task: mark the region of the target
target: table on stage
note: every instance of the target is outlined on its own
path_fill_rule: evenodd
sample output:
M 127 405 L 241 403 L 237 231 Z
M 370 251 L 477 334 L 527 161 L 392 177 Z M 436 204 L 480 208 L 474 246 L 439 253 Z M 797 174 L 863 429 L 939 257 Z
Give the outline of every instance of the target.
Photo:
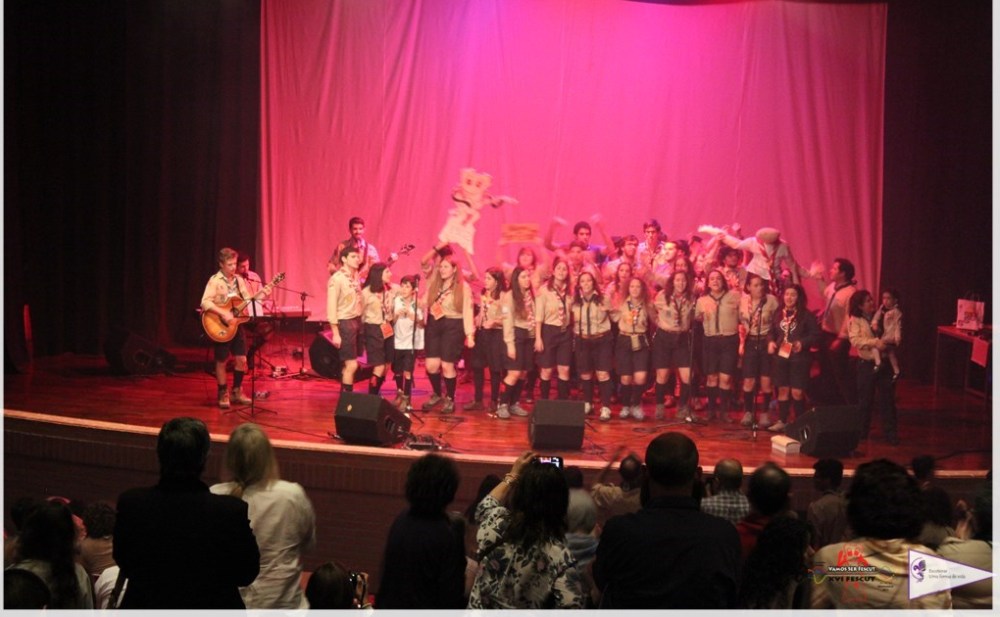
M 961 362 L 963 378 L 964 391 L 991 399 L 991 372 L 992 364 L 991 329 L 984 330 L 984 336 L 978 336 L 966 330 L 962 330 L 952 325 L 942 325 L 937 327 L 934 363 L 934 392 L 937 393 L 940 385 L 943 360 L 961 358 L 950 363 Z M 973 353 L 979 345 L 987 345 L 985 366 L 973 363 Z M 981 388 L 973 387 L 971 376 L 972 371 L 983 373 Z M 955 348 L 960 348 L 961 354 L 955 355 Z M 942 354 L 948 354 L 952 355 L 943 358 Z

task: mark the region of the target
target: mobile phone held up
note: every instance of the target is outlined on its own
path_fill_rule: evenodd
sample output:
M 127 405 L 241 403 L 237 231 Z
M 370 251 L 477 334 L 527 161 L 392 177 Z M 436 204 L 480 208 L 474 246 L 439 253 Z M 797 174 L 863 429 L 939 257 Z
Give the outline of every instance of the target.
M 559 469 L 563 469 L 563 458 L 559 456 L 536 456 L 533 460 L 533 464 L 543 464 L 552 465 Z

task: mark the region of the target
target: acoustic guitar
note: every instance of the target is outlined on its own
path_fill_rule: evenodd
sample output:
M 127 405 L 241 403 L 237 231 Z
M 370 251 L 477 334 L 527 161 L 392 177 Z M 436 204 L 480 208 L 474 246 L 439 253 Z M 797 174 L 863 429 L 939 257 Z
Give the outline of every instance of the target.
M 243 313 L 251 302 L 262 299 L 269 292 L 271 287 L 281 282 L 286 277 L 283 271 L 276 276 L 259 292 L 251 298 L 245 299 L 233 297 L 223 304 L 218 304 L 218 308 L 228 309 L 231 313 L 232 317 L 228 325 L 223 323 L 220 315 L 212 311 L 203 311 L 201 317 L 203 329 L 212 340 L 219 343 L 229 342 L 234 338 L 240 325 L 249 321 L 253 316 Z

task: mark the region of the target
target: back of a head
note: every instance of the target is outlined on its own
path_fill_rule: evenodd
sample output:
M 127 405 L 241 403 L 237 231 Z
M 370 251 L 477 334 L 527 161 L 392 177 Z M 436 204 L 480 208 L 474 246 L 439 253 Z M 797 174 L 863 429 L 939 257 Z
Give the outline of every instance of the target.
M 762 465 L 751 475 L 748 486 L 747 497 L 752 509 L 765 516 L 771 516 L 786 509 L 789 504 L 791 484 L 789 475 L 779 465 L 769 462 Z
M 823 479 L 827 481 L 831 488 L 835 489 L 839 487 L 842 481 L 843 475 L 843 463 L 836 459 L 827 458 L 818 460 L 813 466 L 815 472 L 814 477 Z
M 19 556 L 23 559 L 36 559 L 53 563 L 73 559 L 76 530 L 69 507 L 55 501 L 39 505 L 26 516 L 19 539 Z
M 589 534 L 595 528 L 597 513 L 595 503 L 589 492 L 581 489 L 569 490 L 569 498 L 567 512 L 566 516 L 568 532 L 575 533 Z
M 697 469 L 699 457 L 697 448 L 694 442 L 684 434 L 676 432 L 667 432 L 658 436 L 651 441 L 647 448 L 645 456 L 645 463 L 650 480 L 666 488 L 682 488 L 693 482 Z
M 312 610 L 341 610 L 353 608 L 354 591 L 351 587 L 350 580 L 350 573 L 340 562 L 328 562 L 319 566 L 312 574 L 309 579 L 304 593 Z
M 623 482 L 631 486 L 637 486 L 641 477 L 642 467 L 642 462 L 635 454 L 630 454 L 621 460 L 618 470 Z
M 925 521 L 942 527 L 951 526 L 953 523 L 953 509 L 950 497 L 946 491 L 939 487 L 931 487 L 921 492 Z
M 731 491 L 737 491 L 741 488 L 743 480 L 743 469 L 741 463 L 735 459 L 722 459 L 715 465 L 714 476 L 718 482 L 720 489 Z
M 204 468 L 210 445 L 210 437 L 205 423 L 199 419 L 187 417 L 180 417 L 167 421 L 162 427 L 158 437 L 157 448 L 161 478 L 178 480 L 199 478 Z
M 852 528 L 858 536 L 885 539 L 916 537 L 921 531 L 923 520 L 920 491 L 916 480 L 900 465 L 887 459 L 880 459 L 859 465 L 848 491 L 848 520 Z
M 571 465 L 563 468 L 563 473 L 566 480 L 567 484 L 570 489 L 579 488 L 583 488 L 584 484 L 584 478 L 582 470 L 579 466 Z
M 912 458 L 911 465 L 913 474 L 918 481 L 925 481 L 931 479 L 933 475 L 935 467 L 935 460 L 933 456 L 927 455 L 922 455 Z
M 511 496 L 510 508 L 514 516 L 523 526 L 520 532 L 513 532 L 518 540 L 531 542 L 544 540 L 546 537 L 559 538 L 565 534 L 566 520 L 569 498 L 569 490 L 561 470 L 552 465 L 535 463 L 527 466 L 522 472 Z
M 471 524 L 475 523 L 474 516 L 479 503 L 502 481 L 496 474 L 488 474 L 481 482 L 477 490 L 476 498 L 470 503 L 465 512 L 466 521 Z
M 277 464 L 273 448 L 266 434 L 257 424 L 245 423 L 235 428 L 230 436 L 225 455 L 226 467 L 237 485 L 237 496 L 241 495 L 244 489 L 260 482 L 277 478 Z
M 100 538 L 111 536 L 113 532 L 116 519 L 116 511 L 110 504 L 103 502 L 95 502 L 90 504 L 84 509 L 82 519 L 87 532 L 87 536 L 91 538 Z
M 405 493 L 412 514 L 419 516 L 443 515 L 446 506 L 453 501 L 459 484 L 459 474 L 456 466 L 450 458 L 431 453 L 423 456 L 415 461 L 408 471 L 405 488 Z
M 12 568 L 4 570 L 4 609 L 8 610 L 17 609 L 44 609 L 51 603 L 51 594 L 47 586 L 39 576 L 27 570 L 16 568 Z

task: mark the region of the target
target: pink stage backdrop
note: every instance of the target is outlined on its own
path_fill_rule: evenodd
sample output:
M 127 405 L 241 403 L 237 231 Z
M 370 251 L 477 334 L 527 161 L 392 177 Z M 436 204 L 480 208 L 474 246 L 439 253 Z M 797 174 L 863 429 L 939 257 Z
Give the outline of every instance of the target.
M 445 221 L 460 168 L 470 166 L 494 175 L 493 192 L 518 197 L 519 205 L 483 210 L 476 237 L 476 261 L 482 268 L 496 261 L 501 223 L 541 222 L 543 231 L 554 214 L 573 222 L 601 213 L 609 234 L 641 233 L 641 221 L 654 216 L 672 238 L 686 236 L 704 222 L 722 226 L 738 220 L 749 234 L 764 224 L 780 228 L 802 266 L 843 256 L 855 261 L 861 285 L 877 284 L 881 237 L 883 98 L 886 4 L 841 4 L 767 0 L 692 6 L 609 0 L 266 0 L 262 1 L 262 265 L 267 275 L 285 269 L 288 287 L 308 290 L 314 320 L 325 317 L 326 262 L 354 214 L 366 218 L 369 238 L 383 255 L 407 241 L 419 249 L 394 267 L 395 276 L 417 271 L 418 254 L 427 250 Z M 294 305 L 299 298 L 286 292 L 278 302 Z M 557 241 L 569 239 L 569 229 L 557 233 Z M 816 286 L 807 287 L 815 307 Z

